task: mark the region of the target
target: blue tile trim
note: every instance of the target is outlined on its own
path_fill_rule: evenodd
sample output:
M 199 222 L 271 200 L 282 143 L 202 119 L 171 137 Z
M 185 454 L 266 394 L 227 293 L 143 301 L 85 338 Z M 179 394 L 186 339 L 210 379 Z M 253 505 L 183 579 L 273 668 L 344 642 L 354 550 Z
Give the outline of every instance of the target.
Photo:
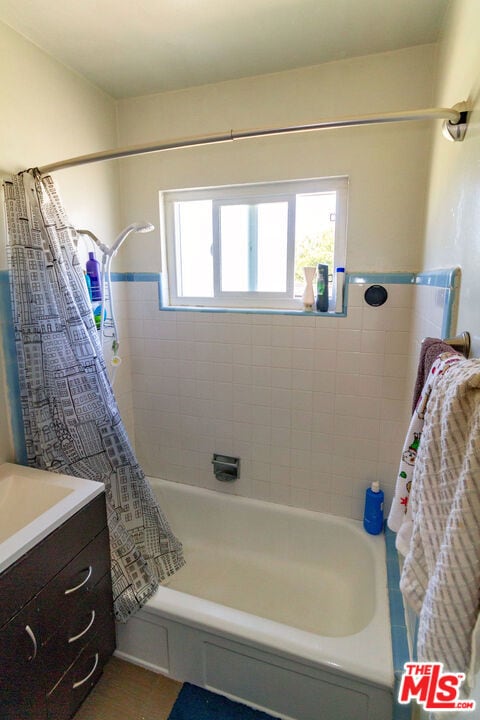
M 352 284 L 415 284 L 415 273 L 389 272 L 387 273 L 347 273 L 347 283 Z
M 14 332 L 8 270 L 0 270 L 0 326 L 5 365 L 8 403 L 10 412 L 10 421 L 15 457 L 15 461 L 19 464 L 27 465 L 27 457 L 22 413 L 20 402 L 20 390 Z
M 158 292 L 159 310 L 166 312 L 181 312 L 237 314 L 287 315 L 301 317 L 326 317 L 339 318 L 348 316 L 348 293 L 350 285 L 359 284 L 413 284 L 444 288 L 446 292 L 445 299 L 442 337 L 450 337 L 451 331 L 453 309 L 456 298 L 456 292 L 459 282 L 459 267 L 416 274 L 410 272 L 360 273 L 346 273 L 345 295 L 343 313 L 330 312 L 323 313 L 276 309 L 235 308 L 177 306 L 166 305 L 163 301 L 162 280 L 162 273 L 136 272 L 112 273 L 112 282 L 156 282 L 158 286 Z
M 158 284 L 157 291 L 158 289 L 158 304 L 159 310 L 166 309 L 162 306 L 164 306 L 164 296 L 162 280 L 162 273 L 159 273 Z
M 456 293 L 455 289 L 449 288 L 445 290 L 444 305 L 444 309 L 442 327 L 442 338 L 447 338 L 451 336 L 453 308 L 454 300 L 455 302 Z
M 395 534 L 387 527 L 385 533 L 387 564 L 387 578 L 389 601 L 392 648 L 394 671 L 394 687 L 393 720 L 409 720 L 411 713 L 411 706 L 400 705 L 397 701 L 399 684 L 403 671 L 405 662 L 410 661 L 403 598 L 399 588 L 400 574 L 398 555 L 395 546 Z
M 112 282 L 160 282 L 161 273 L 136 272 L 116 272 L 111 274 Z
M 424 272 L 416 274 L 415 279 L 415 284 L 420 285 L 425 285 L 443 288 L 448 288 L 452 289 L 458 287 L 460 276 L 460 268 L 457 267 L 453 268 L 443 269 Z
M 461 272 L 459 267 L 431 271 L 430 272 L 420 273 L 416 276 L 415 283 L 419 285 L 441 288 L 445 289 L 444 304 L 444 310 L 442 328 L 442 338 L 450 337 L 452 333 L 453 313 L 454 306 L 457 299 L 460 282 Z
M 410 704 L 400 704 L 395 701 L 393 711 L 393 720 L 411 720 L 412 716 L 412 708 Z M 398 688 L 396 685 L 395 690 L 395 696 L 398 696 Z
M 386 272 L 382 273 L 370 272 L 362 272 L 346 273 L 346 282 L 352 284 L 364 284 L 368 283 L 387 284 L 407 284 L 426 285 L 443 288 L 457 288 L 460 276 L 460 268 L 451 268 L 449 269 L 418 273 L 408 272 Z M 161 281 L 161 273 L 142 272 L 116 272 L 112 274 L 112 281 L 117 282 L 157 282 Z

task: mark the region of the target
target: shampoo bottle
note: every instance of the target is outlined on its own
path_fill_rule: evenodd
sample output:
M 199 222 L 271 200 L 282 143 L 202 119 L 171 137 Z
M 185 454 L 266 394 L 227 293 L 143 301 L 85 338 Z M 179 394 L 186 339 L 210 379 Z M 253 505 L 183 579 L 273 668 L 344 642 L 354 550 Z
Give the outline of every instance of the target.
M 327 312 L 329 300 L 328 297 L 328 265 L 324 264 L 318 264 L 317 269 L 317 283 L 316 306 L 316 310 L 319 312 Z
M 380 489 L 378 481 L 373 481 L 370 488 L 369 487 L 366 491 L 364 517 L 363 524 L 366 531 L 370 534 L 376 535 L 381 533 L 383 530 L 384 512 L 383 514 L 384 495 L 383 491 Z
M 90 279 L 91 291 L 91 296 L 92 302 L 98 302 L 102 300 L 101 277 L 99 262 L 96 260 L 93 252 L 89 252 L 89 259 L 86 264 L 86 272 Z
M 342 313 L 343 311 L 344 288 L 345 280 L 345 267 L 336 267 L 335 298 L 335 313 Z

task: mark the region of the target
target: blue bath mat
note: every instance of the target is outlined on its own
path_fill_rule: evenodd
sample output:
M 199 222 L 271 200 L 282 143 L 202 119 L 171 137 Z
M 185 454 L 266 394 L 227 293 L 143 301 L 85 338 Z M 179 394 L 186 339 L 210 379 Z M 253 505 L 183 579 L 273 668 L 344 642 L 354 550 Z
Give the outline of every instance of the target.
M 167 720 L 274 720 L 272 716 L 201 688 L 185 682 Z

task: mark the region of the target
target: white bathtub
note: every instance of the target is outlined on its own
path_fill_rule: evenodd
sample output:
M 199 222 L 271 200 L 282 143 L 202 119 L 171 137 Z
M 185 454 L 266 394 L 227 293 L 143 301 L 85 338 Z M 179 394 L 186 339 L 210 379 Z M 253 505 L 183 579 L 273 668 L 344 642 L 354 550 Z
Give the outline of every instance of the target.
M 187 563 L 126 625 L 117 625 L 117 655 L 177 679 L 187 681 L 240 700 L 280 717 L 298 720 L 388 720 L 392 717 L 393 673 L 388 606 L 384 537 L 367 535 L 359 522 L 154 479 L 150 481 L 178 537 L 183 541 Z

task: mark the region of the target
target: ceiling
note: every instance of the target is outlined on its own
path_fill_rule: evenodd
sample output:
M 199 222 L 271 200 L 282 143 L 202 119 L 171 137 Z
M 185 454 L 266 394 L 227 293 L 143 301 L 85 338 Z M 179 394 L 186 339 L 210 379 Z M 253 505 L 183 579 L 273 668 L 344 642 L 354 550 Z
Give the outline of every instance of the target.
M 335 60 L 398 49 L 437 41 L 448 0 L 69 0 L 0 0 L 0 19 L 65 65 L 74 70 L 115 98 L 130 97 L 313 65 Z

